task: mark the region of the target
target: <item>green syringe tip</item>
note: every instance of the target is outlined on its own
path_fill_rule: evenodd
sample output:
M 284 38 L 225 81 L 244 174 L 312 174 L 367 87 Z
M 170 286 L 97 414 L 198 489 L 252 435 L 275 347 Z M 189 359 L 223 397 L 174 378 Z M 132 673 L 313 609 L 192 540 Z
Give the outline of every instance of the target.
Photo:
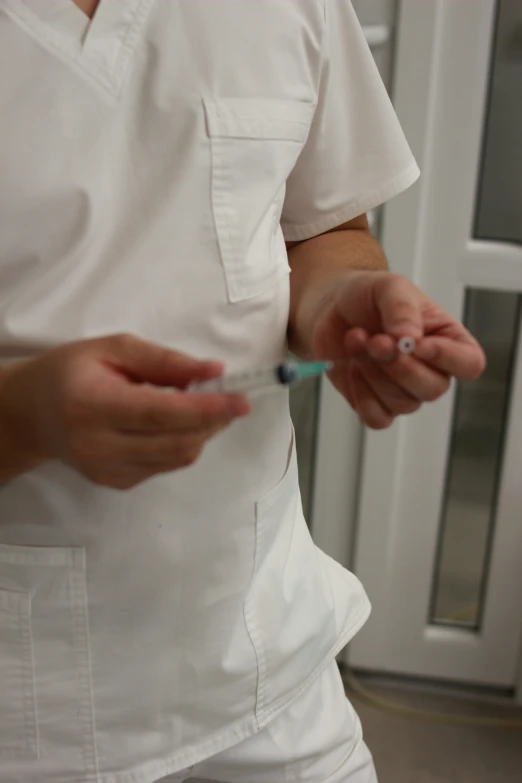
M 316 377 L 321 375 L 325 372 L 330 371 L 334 366 L 333 362 L 327 361 L 317 361 L 313 362 L 303 362 L 296 364 L 295 369 L 298 379 L 301 380 L 312 377 Z

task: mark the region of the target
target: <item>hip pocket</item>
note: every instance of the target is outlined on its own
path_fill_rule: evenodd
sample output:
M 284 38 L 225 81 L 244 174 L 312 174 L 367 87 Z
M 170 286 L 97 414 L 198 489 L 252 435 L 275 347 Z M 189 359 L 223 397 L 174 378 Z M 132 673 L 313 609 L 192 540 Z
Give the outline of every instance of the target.
M 226 279 L 229 301 L 236 302 L 254 297 L 273 287 L 278 277 L 288 273 L 289 269 L 284 243 L 281 239 L 279 222 L 283 205 L 286 181 L 296 162 L 308 135 L 314 111 L 313 104 L 277 100 L 230 98 L 204 101 L 207 131 L 210 139 L 212 155 L 212 206 L 220 253 Z
M 334 599 L 325 556 L 314 544 L 303 515 L 299 490 L 295 442 L 293 438 L 287 470 L 279 484 L 262 500 L 256 504 L 256 546 L 254 575 L 245 606 L 245 616 L 250 636 L 255 649 L 259 669 L 256 713 L 259 719 L 263 710 L 275 708 L 279 699 L 284 700 L 287 695 L 301 686 L 331 651 L 337 638 Z
M 17 758 L 36 759 L 38 755 L 38 741 L 34 673 L 34 663 L 31 622 L 31 596 L 27 594 L 0 590 L 0 758 Z
M 0 545 L 0 759 L 14 755 L 21 761 L 67 757 L 75 759 L 74 772 L 78 776 L 95 774 L 96 767 L 88 626 L 85 554 L 83 549 L 12 546 Z M 28 766 L 13 767 L 21 779 Z

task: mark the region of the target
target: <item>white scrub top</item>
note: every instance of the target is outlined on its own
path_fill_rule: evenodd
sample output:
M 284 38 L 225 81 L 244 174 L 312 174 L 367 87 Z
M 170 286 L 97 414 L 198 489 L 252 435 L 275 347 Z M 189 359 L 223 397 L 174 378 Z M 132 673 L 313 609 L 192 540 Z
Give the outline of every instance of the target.
M 337 226 L 397 194 L 415 181 L 418 171 L 348 0 L 102 0 L 91 24 L 70 0 L 0 0 L 0 362 L 7 364 L 64 342 L 126 331 L 196 356 L 224 360 L 230 369 L 271 363 L 285 357 L 289 298 L 289 270 L 284 240 L 303 240 Z M 126 493 L 95 486 L 63 464 L 51 463 L 0 486 L 0 783 L 148 783 L 235 744 L 263 727 L 311 682 L 366 621 L 370 605 L 358 580 L 315 547 L 302 514 L 288 398 L 280 392 L 258 401 L 252 415 L 212 441 L 194 468 L 158 477 Z

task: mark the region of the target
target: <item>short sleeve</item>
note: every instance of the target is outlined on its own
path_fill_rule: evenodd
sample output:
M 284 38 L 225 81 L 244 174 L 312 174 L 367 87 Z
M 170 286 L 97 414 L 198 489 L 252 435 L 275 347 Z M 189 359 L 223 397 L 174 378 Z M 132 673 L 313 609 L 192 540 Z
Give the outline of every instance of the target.
M 325 27 L 322 68 L 317 106 L 308 139 L 288 180 L 281 224 L 286 241 L 299 241 L 321 234 L 378 206 L 413 185 L 420 173 L 400 125 L 351 3 L 347 0 L 325 0 Z

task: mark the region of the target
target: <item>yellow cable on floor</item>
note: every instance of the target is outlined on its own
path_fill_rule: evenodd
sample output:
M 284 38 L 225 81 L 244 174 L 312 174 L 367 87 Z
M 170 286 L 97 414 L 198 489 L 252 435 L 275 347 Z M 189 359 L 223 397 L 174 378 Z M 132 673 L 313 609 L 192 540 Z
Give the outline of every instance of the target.
M 378 696 L 368 690 L 360 683 L 351 670 L 344 666 L 341 671 L 345 686 L 354 693 L 363 701 L 384 711 L 432 722 L 463 725 L 468 726 L 522 730 L 522 720 L 515 720 L 459 715 L 425 711 L 389 701 Z

